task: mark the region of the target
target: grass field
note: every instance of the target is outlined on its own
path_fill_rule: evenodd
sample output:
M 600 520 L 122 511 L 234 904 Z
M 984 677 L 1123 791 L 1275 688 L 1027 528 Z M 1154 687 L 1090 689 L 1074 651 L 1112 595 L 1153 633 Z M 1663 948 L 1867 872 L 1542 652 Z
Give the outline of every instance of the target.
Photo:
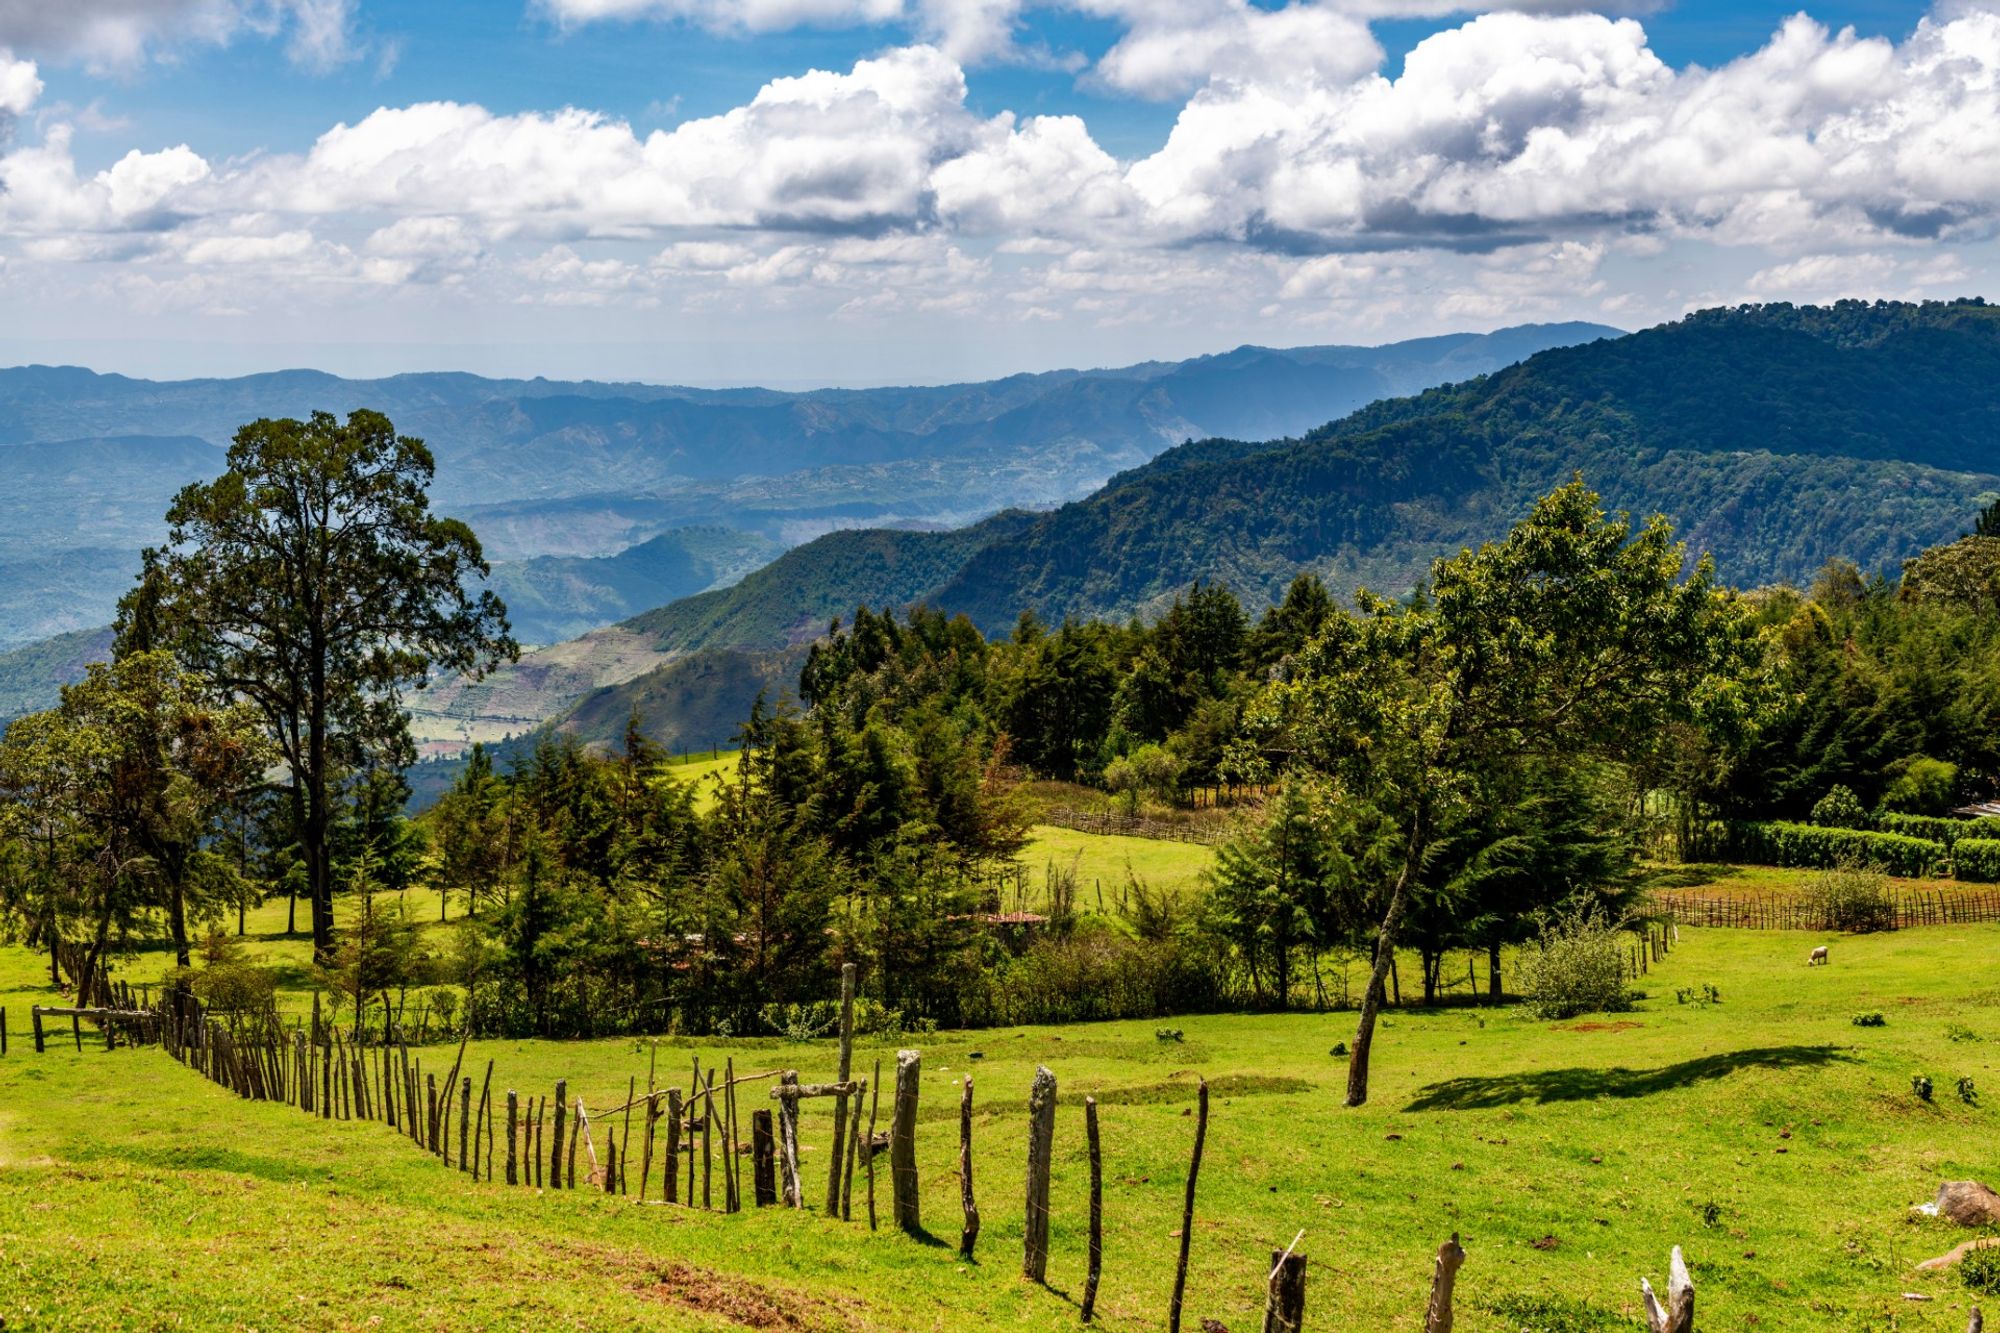
M 242 1103 L 154 1050 L 11 1052 L 0 1072 L 0 1320 L 20 1328 L 1074 1328 L 1084 1265 L 1083 1093 L 1102 1102 L 1107 1242 L 1100 1322 L 1112 1330 L 1161 1327 L 1172 1274 L 1197 1074 L 1211 1080 L 1214 1109 L 1199 1190 L 1187 1327 L 1254 1328 L 1269 1254 L 1305 1228 L 1310 1327 L 1419 1328 L 1431 1253 L 1455 1229 L 1471 1254 L 1459 1284 L 1460 1328 L 1469 1332 L 1636 1328 L 1638 1275 L 1662 1276 L 1670 1245 L 1685 1244 L 1699 1285 L 1703 1328 L 1961 1330 L 1967 1294 L 1952 1280 L 1911 1271 L 1961 1238 L 1905 1212 L 1944 1179 L 2000 1173 L 1993 1110 L 1963 1105 L 1952 1090 L 1961 1076 L 2000 1092 L 2000 986 L 1991 975 L 2000 929 L 1990 925 L 1833 940 L 1833 967 L 1803 968 L 1811 935 L 1693 930 L 1644 983 L 1650 997 L 1618 1020 L 1543 1024 L 1514 1009 L 1391 1013 L 1379 1038 L 1372 1105 L 1339 1109 L 1343 1065 L 1327 1049 L 1351 1035 L 1351 1015 L 1187 1017 L 1184 1043 L 1158 1041 L 1149 1022 L 927 1036 L 919 1150 L 928 1241 L 774 1210 L 720 1218 L 593 1195 L 506 1190 L 444 1171 L 380 1125 L 323 1123 L 284 1107 Z M 650 1045 L 629 1040 L 588 1043 L 474 1042 L 468 1062 L 495 1061 L 495 1085 L 544 1094 L 560 1076 L 591 1106 L 613 1104 L 646 1075 Z M 1061 1078 L 1050 1288 L 1019 1279 L 1026 1088 L 1038 1062 Z M 957 1259 L 956 1083 L 977 1074 L 976 1176 L 985 1226 L 976 1263 Z M 658 1045 L 663 1072 L 694 1057 L 831 1075 L 831 1048 L 763 1042 Z M 807 1120 L 807 1181 L 825 1179 L 824 1121 Z M 1721 1004 L 1679 1005 L 1676 987 L 1716 985 Z M 1938 1100 L 1926 1106 L 1909 1091 L 1913 1073 L 1931 1074 Z M 4 963 L 16 986 L 35 970 L 15 949 Z M 1855 1028 L 1850 1015 L 1878 1009 L 1888 1026 Z

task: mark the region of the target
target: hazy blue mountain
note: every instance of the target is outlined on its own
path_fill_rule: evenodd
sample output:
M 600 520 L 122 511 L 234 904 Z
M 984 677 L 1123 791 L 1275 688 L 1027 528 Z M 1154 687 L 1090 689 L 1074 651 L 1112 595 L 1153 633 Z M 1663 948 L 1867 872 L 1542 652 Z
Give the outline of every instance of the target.
M 717 527 L 676 528 L 608 557 L 545 557 L 495 564 L 489 584 L 504 599 L 515 637 L 523 643 L 546 644 L 574 637 L 645 610 L 731 584 L 781 554 L 783 546 L 759 534 Z

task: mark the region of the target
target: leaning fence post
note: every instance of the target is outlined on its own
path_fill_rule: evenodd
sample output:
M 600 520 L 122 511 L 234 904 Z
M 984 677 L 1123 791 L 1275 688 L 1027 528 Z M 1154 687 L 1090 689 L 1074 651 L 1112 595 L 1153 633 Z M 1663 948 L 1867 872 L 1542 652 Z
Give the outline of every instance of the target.
M 1090 1182 L 1088 1268 L 1081 1310 L 1082 1322 L 1089 1323 L 1092 1319 L 1101 1271 L 1102 1253 L 1102 1177 L 1098 1112 L 1095 1097 L 1088 1096 L 1084 1099 Z
M 890 1148 L 893 1208 L 898 1226 L 907 1232 L 915 1233 L 921 1230 L 915 1139 L 919 1090 L 920 1052 L 906 1049 L 897 1052 L 897 1078 L 892 1120 Z
M 1440 1247 L 1435 1261 L 1433 1281 L 1426 1319 L 1426 1333 L 1451 1333 L 1453 1325 L 1453 1297 L 1456 1274 L 1466 1258 L 1466 1253 L 1460 1244 L 1457 1233 L 1453 1233 L 1451 1239 Z
M 1023 1275 L 1031 1281 L 1044 1282 L 1046 1277 L 1049 1224 L 1049 1197 L 1052 1143 L 1057 1094 L 1057 1082 L 1053 1072 L 1039 1065 L 1032 1081 L 1028 1107 L 1028 1132 Z
M 967 1259 L 972 1259 L 981 1224 L 975 1200 L 973 1179 L 972 1133 L 973 1079 L 969 1074 L 963 1079 L 960 1109 L 960 1155 L 959 1168 L 963 1222 L 960 1243 L 960 1254 Z
M 1295 1237 L 1290 1247 L 1272 1254 L 1273 1266 L 1267 1280 L 1267 1301 L 1263 1325 L 1263 1333 L 1299 1333 L 1303 1325 L 1305 1297 L 1306 1257 L 1294 1251 L 1299 1238 Z
M 1193 1226 L 1193 1214 L 1199 1169 L 1205 1141 L 1205 1133 L 1209 1110 L 1209 1091 L 1204 1077 L 1198 1086 L 1198 1105 L 1196 1129 L 1190 1168 L 1186 1184 L 1178 1260 L 1170 1308 L 1169 1333 L 1179 1333 Z
M 868 1217 L 871 1232 L 877 1229 L 876 1195 L 875 1190 L 875 1138 L 881 1077 L 881 1062 L 879 1058 L 875 1062 L 873 1077 L 870 1084 L 870 1109 L 865 1152 Z
M 1680 1246 L 1674 1246 L 1671 1255 L 1667 1306 L 1662 1307 L 1647 1279 L 1642 1277 L 1641 1288 L 1650 1333 L 1692 1333 L 1694 1326 L 1695 1290 Z

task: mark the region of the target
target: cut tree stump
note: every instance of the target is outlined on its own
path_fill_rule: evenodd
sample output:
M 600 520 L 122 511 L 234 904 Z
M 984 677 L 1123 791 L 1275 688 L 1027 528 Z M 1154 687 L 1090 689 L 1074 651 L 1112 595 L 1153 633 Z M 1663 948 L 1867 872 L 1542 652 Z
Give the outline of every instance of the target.
M 1450 1239 L 1441 1246 L 1435 1259 L 1433 1281 L 1426 1318 L 1426 1333 L 1451 1333 L 1454 1321 L 1453 1302 L 1456 1276 L 1465 1261 L 1466 1253 L 1460 1244 L 1458 1234 L 1454 1232 Z

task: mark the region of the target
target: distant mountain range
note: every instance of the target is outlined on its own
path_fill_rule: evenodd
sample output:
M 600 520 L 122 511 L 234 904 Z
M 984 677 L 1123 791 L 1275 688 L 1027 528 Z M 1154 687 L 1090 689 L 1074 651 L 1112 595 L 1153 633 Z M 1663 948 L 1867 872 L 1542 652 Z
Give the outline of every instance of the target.
M 1344 597 L 1360 583 L 1392 595 L 1412 588 L 1437 556 L 1502 534 L 1540 494 L 1579 473 L 1616 508 L 1667 515 L 1694 551 L 1714 554 L 1722 578 L 1743 586 L 1808 579 L 1829 558 L 1850 558 L 1867 571 L 1893 572 L 1905 557 L 1964 532 L 1979 508 L 2000 495 L 2000 308 L 1966 302 L 1713 310 L 1630 336 L 1542 352 L 1502 371 L 1402 399 L 1383 400 L 1295 439 L 1192 441 L 1119 475 L 1094 494 L 1041 515 L 1006 514 L 955 534 L 845 532 L 798 548 L 733 587 L 669 605 L 550 652 L 595 687 L 543 695 L 536 709 L 586 739 L 611 739 L 633 708 L 657 720 L 665 696 L 708 710 L 743 701 L 675 693 L 674 683 L 705 670 L 703 655 L 756 656 L 761 683 L 796 669 L 796 644 L 854 604 L 901 606 L 920 601 L 969 615 L 988 633 L 1004 633 L 1025 610 L 1053 623 L 1068 615 L 1143 616 L 1198 578 L 1226 583 L 1256 610 L 1301 570 L 1317 571 Z M 673 721 L 694 747 L 727 732 L 724 714 L 710 711 Z M 516 679 L 551 680 L 538 653 L 511 670 Z M 481 708 L 470 699 L 458 725 L 475 725 Z
M 847 526 L 955 527 L 1008 507 L 1046 508 L 1077 497 L 1183 439 L 1222 434 L 1260 437 L 1302 430 L 1383 398 L 1495 369 L 1543 348 L 1616 334 L 1603 326 L 1566 323 L 1424 339 L 1382 347 L 1250 348 L 1184 362 L 1016 376 L 982 384 L 794 393 L 416 374 L 364 381 L 298 370 L 223 380 L 154 382 L 66 367 L 27 366 L 0 372 L 0 650 L 107 621 L 143 546 L 161 539 L 166 505 L 180 485 L 216 474 L 234 430 L 253 418 L 373 407 L 430 444 L 437 458 L 436 503 L 472 523 L 495 561 L 613 556 L 676 528 L 727 528 L 784 548 Z M 691 587 L 643 555 L 614 568 L 513 570 L 532 641 L 573 632 L 723 581 L 744 560 L 720 556 L 715 579 Z M 645 592 L 648 569 L 668 577 Z

